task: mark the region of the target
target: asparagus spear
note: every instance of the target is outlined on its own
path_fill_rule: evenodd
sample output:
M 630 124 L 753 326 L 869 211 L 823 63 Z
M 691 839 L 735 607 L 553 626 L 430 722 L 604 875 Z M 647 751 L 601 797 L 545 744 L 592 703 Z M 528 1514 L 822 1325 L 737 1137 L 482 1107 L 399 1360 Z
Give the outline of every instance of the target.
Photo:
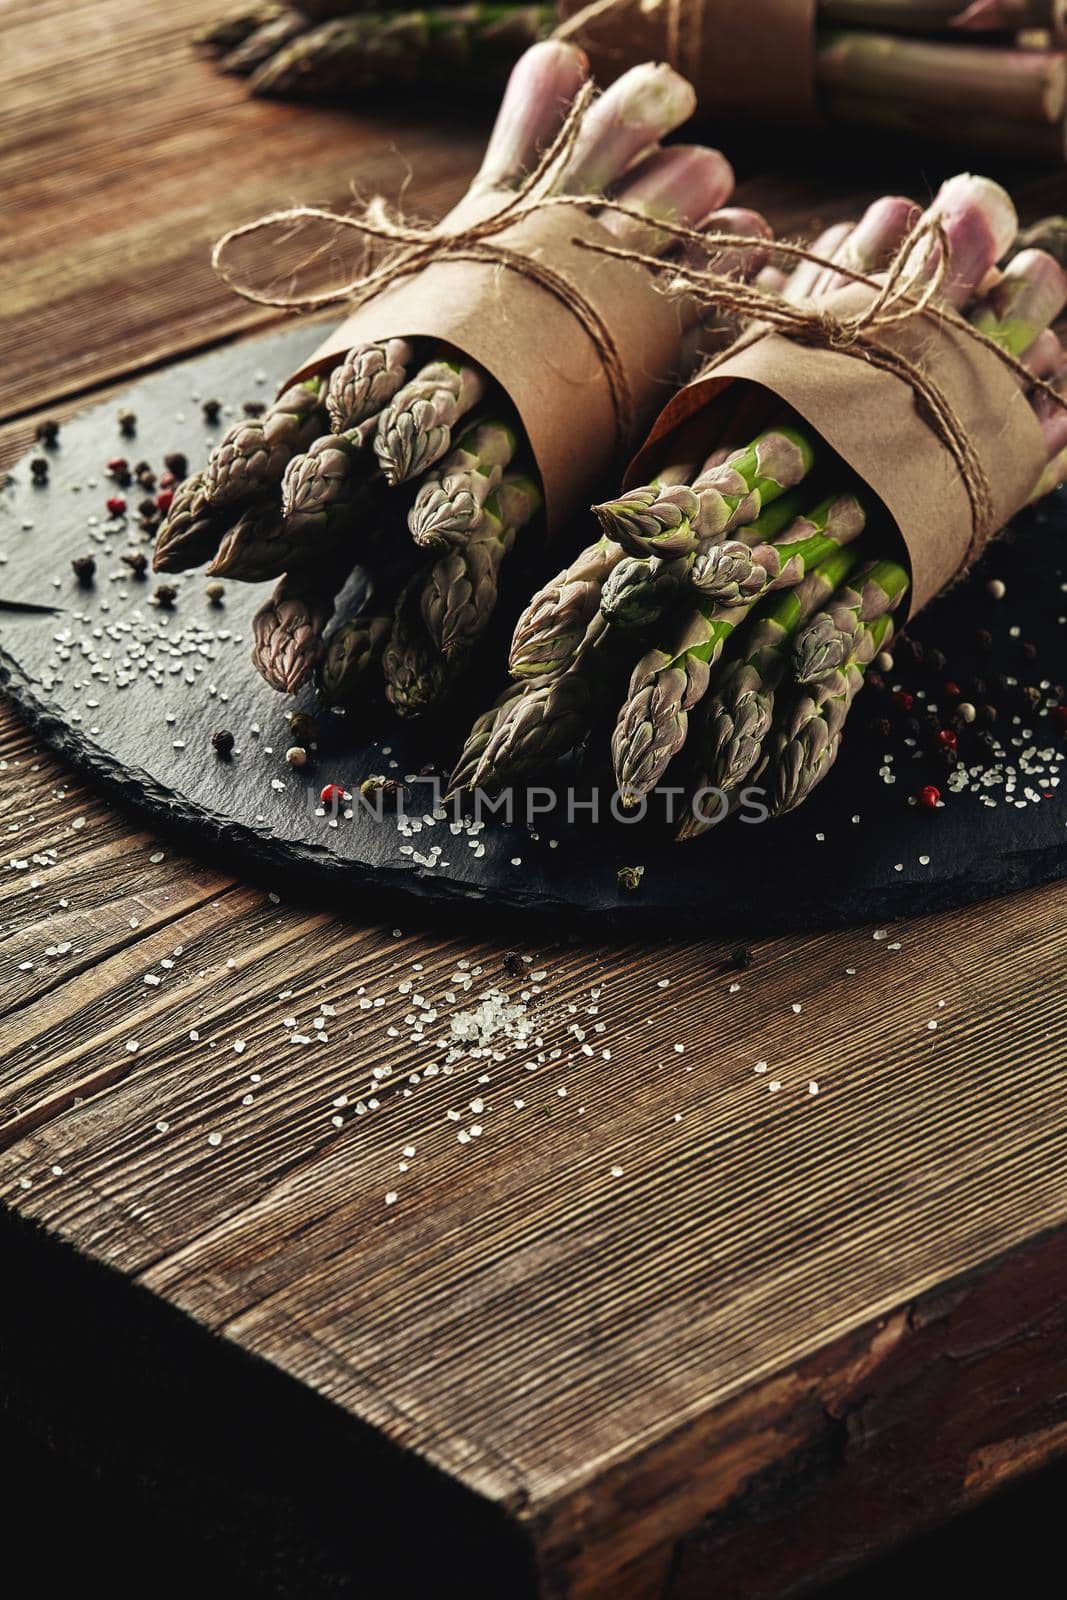
M 629 630 L 647 627 L 658 621 L 675 603 L 690 581 L 695 557 L 690 555 L 671 559 L 657 556 L 645 558 L 626 556 L 616 565 L 604 585 L 600 599 L 600 609 L 605 618 L 618 629 Z
M 430 636 L 423 619 L 420 601 L 422 575 L 416 574 L 405 587 L 396 604 L 391 623 L 391 632 L 383 650 L 382 663 L 387 699 L 400 716 L 416 716 L 429 709 L 439 700 L 446 683 L 447 665 Z
M 777 542 L 751 546 L 735 539 L 713 544 L 695 558 L 690 580 L 696 591 L 721 604 L 738 605 L 753 602 L 768 590 L 790 587 L 801 581 L 810 567 L 823 560 L 835 547 L 847 544 L 860 536 L 866 521 L 865 509 L 854 494 L 830 496 L 805 516 L 796 518 Z
M 260 28 L 275 19 L 285 8 L 276 0 L 253 0 L 225 13 L 222 17 L 198 30 L 194 37 L 194 43 L 214 54 L 221 55 L 232 50 Z
M 275 504 L 269 503 L 247 507 L 232 528 L 225 534 L 207 571 L 209 576 L 251 582 L 256 582 L 279 577 L 299 556 L 300 541 L 294 541 L 291 530 Z
M 379 413 L 394 396 L 406 380 L 413 353 L 411 345 L 403 339 L 393 338 L 354 347 L 330 376 L 326 397 L 326 405 L 332 432 L 343 435 Z
M 588 76 L 588 62 L 584 52 L 572 44 L 552 38 L 531 46 L 520 56 L 509 76 L 479 170 L 468 193 L 479 194 L 513 188 L 525 177 L 552 142 Z
M 714 691 L 705 704 L 700 737 L 700 763 L 703 769 L 696 785 L 697 791 L 707 788 L 724 794 L 737 790 L 758 764 L 773 715 L 776 691 L 788 672 L 790 641 L 804 621 L 835 592 L 856 560 L 854 550 L 839 547 L 826 557 L 796 587 L 783 593 L 745 629 L 742 655 L 717 676 Z M 701 836 L 716 818 L 694 813 L 687 815 L 676 834 L 680 842 Z
M 214 449 L 205 470 L 205 491 L 208 502 L 214 507 L 239 506 L 271 493 L 281 481 L 287 465 L 324 429 L 325 415 L 321 402 L 321 379 L 310 378 L 292 386 L 269 407 L 262 418 L 244 419 L 233 426 Z
M 909 586 L 908 574 L 898 563 L 880 560 L 868 563 L 832 597 L 826 608 L 817 613 L 797 635 L 793 652 L 794 675 L 798 683 L 805 685 L 820 681 L 842 666 L 854 655 L 857 641 L 864 627 L 898 607 Z
M 527 685 L 519 681 L 508 684 L 493 705 L 474 722 L 449 780 L 449 796 L 474 789 L 474 779 L 492 734 L 501 719 L 506 707 L 527 691 Z
M 853 115 L 866 98 L 873 105 L 895 101 L 910 106 L 944 109 L 948 85 L 953 115 L 960 116 L 973 112 L 1026 123 L 1054 123 L 1061 120 L 1067 107 L 1067 62 L 1061 53 L 894 37 L 870 32 L 828 32 L 820 36 L 817 63 L 817 77 L 821 104 L 833 121 L 842 105 Z
M 158 531 L 152 564 L 155 571 L 173 573 L 199 565 L 216 548 L 223 526 L 218 515 L 208 503 L 203 473 L 197 473 L 184 479 L 175 490 L 169 510 Z
M 467 84 L 479 89 L 495 89 L 521 53 L 550 32 L 556 23 L 552 5 L 506 5 L 474 3 L 460 6 L 347 16 L 328 21 L 294 38 L 260 67 L 251 80 L 252 93 L 265 96 L 330 98 L 392 89 Z
M 375 614 L 373 610 L 355 615 L 338 626 L 326 640 L 324 652 L 318 665 L 317 680 L 320 695 L 327 704 L 352 709 L 357 705 L 364 691 L 368 674 L 379 662 L 392 630 L 392 616 Z
M 588 625 L 582 643 L 565 670 L 550 678 L 534 680 L 524 685 L 523 692 L 503 706 L 468 787 L 497 791 L 508 782 L 573 755 L 586 741 L 607 701 L 621 658 L 607 624 L 596 614 Z
M 369 448 L 377 421 L 372 417 L 344 434 L 325 433 L 315 439 L 305 453 L 294 457 L 287 465 L 281 485 L 281 509 L 291 537 L 307 546 L 351 526 L 357 507 L 366 493 L 367 481 L 372 470 Z
M 855 653 L 814 694 L 800 694 L 780 730 L 774 737 L 770 771 L 772 816 L 797 808 L 829 771 L 839 751 L 842 730 L 853 700 L 862 686 L 866 667 L 892 636 L 892 618 L 886 613 L 862 628 L 856 639 Z
M 1067 277 L 1061 267 L 1050 254 L 1038 249 L 1028 249 L 1014 256 L 995 283 L 970 311 L 969 320 L 981 331 L 1014 356 L 1024 356 L 1061 313 L 1067 301 Z
M 245 35 L 220 61 L 219 68 L 222 72 L 248 76 L 296 37 L 307 31 L 310 25 L 307 17 L 302 11 L 283 6 L 271 17 Z
M 482 370 L 462 360 L 437 359 L 427 363 L 394 397 L 378 418 L 374 448 L 380 467 L 392 487 L 425 471 L 448 452 L 453 428 L 484 395 L 488 383 Z
M 613 540 L 603 537 L 582 551 L 572 563 L 536 592 L 517 622 L 513 635 L 508 666 L 512 678 L 530 681 L 544 677 L 557 676 L 571 665 L 600 604 L 603 587 L 623 555 L 621 549 Z
M 612 737 L 612 751 L 617 787 L 624 808 L 632 808 L 655 787 L 674 755 L 683 747 L 688 729 L 688 714 L 707 691 L 712 671 L 732 633 L 747 613 L 748 607 L 717 607 L 711 602 L 700 600 L 682 616 L 670 648 L 649 650 L 636 664 Z
M 702 587 L 693 581 L 706 555 L 718 548 L 714 543 L 707 545 L 697 546 L 701 553 L 669 558 L 657 556 L 646 558 L 628 557 L 620 562 L 605 585 L 601 603 L 602 613 L 620 629 L 644 628 L 655 623 L 686 587 Z M 795 522 L 803 502 L 803 492 L 799 488 L 788 492 L 764 508 L 759 515 L 744 531 L 746 540 L 756 547 L 775 538 Z M 748 555 L 748 543 L 736 546 Z
M 294 694 L 311 675 L 322 651 L 322 635 L 333 613 L 335 595 L 341 579 L 336 572 L 306 572 L 286 574 L 253 619 L 253 663 L 260 674 L 271 687 L 283 693 Z
M 693 554 L 699 541 L 695 526 L 700 509 L 699 499 L 689 484 L 668 482 L 661 476 L 648 485 L 625 492 L 618 499 L 593 506 L 594 513 L 608 536 L 616 541 L 623 550 L 640 557 L 655 555 L 670 558 Z
M 408 527 L 416 544 L 429 547 L 462 540 L 476 527 L 487 499 L 499 484 L 515 453 L 517 442 L 515 430 L 503 422 L 488 422 L 472 428 L 436 471 L 425 475 L 408 515 Z
M 431 639 L 446 658 L 465 652 L 484 630 L 495 607 L 500 566 L 521 528 L 538 513 L 542 503 L 540 491 L 530 479 L 513 475 L 505 478 L 485 503 L 478 529 L 464 544 L 453 547 L 435 563 L 421 592 L 422 615 Z
M 746 447 L 733 452 L 726 461 L 702 472 L 690 487 L 682 484 L 661 488 L 662 479 L 646 487 L 631 490 L 617 500 L 593 507 L 604 529 L 631 554 L 679 556 L 695 552 L 700 542 L 721 537 L 735 528 L 754 521 L 764 507 L 804 480 L 816 458 L 812 437 L 799 426 L 786 425 L 763 432 Z

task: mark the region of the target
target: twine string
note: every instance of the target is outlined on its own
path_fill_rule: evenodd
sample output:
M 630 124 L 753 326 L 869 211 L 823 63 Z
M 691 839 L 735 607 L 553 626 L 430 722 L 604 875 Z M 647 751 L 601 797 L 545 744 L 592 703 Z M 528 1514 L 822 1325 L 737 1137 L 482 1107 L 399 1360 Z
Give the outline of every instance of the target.
M 927 421 L 953 461 L 970 503 L 972 531 L 960 573 L 968 572 L 997 530 L 994 497 L 984 464 L 961 416 L 934 377 L 921 365 L 886 339 L 896 327 L 921 321 L 957 331 L 995 355 L 1027 389 L 1046 395 L 1058 408 L 1067 410 L 1067 400 L 1052 384 L 1032 373 L 1026 364 L 940 299 L 949 271 L 949 245 L 942 223 L 928 216 L 907 235 L 886 272 L 877 278 L 821 258 L 801 246 L 754 237 L 704 233 L 675 225 L 664 226 L 677 240 L 714 252 L 729 249 L 769 251 L 795 261 L 805 260 L 873 291 L 872 300 L 858 311 L 843 313 L 829 305 L 793 304 L 770 292 L 706 268 L 622 249 L 592 240 L 577 240 L 581 248 L 635 262 L 656 275 L 670 274 L 672 291 L 689 295 L 748 324 L 752 340 L 770 329 L 797 343 L 850 355 L 907 383 Z M 710 374 L 736 351 L 736 343 L 713 357 L 699 376 Z
M 962 571 L 971 567 L 995 531 L 995 505 L 987 473 L 963 420 L 932 375 L 886 340 L 895 327 L 918 320 L 960 332 L 995 354 L 1022 383 L 1067 410 L 1067 400 L 990 337 L 940 301 L 949 267 L 948 239 L 937 218 L 922 219 L 906 237 L 887 271 L 876 279 L 791 242 L 708 231 L 650 216 L 621 202 L 594 195 L 557 195 L 549 192 L 571 154 L 595 90 L 587 83 L 577 96 L 557 136 L 532 171 L 487 216 L 449 227 L 449 216 L 430 226 L 410 221 L 378 194 L 356 215 L 310 206 L 276 211 L 228 231 L 213 245 L 212 268 L 237 294 L 260 305 L 308 311 L 346 298 L 355 307 L 436 261 L 474 261 L 518 275 L 552 295 L 580 325 L 594 347 L 610 391 L 618 446 L 624 448 L 634 430 L 635 406 L 624 362 L 610 325 L 572 279 L 499 239 L 499 235 L 533 214 L 568 207 L 622 216 L 657 232 L 665 242 L 687 247 L 684 257 L 666 257 L 575 235 L 569 243 L 670 279 L 668 291 L 690 295 L 748 325 L 752 339 L 770 329 L 798 343 L 851 355 L 904 381 L 955 464 L 971 508 L 972 532 Z M 225 261 L 230 244 L 276 225 L 311 219 L 356 231 L 367 242 L 387 252 L 379 265 L 327 290 L 299 295 L 267 294 L 237 280 Z M 771 252 L 795 264 L 804 261 L 874 291 L 868 305 L 847 314 L 817 303 L 795 305 L 742 279 L 714 270 L 720 252 Z M 560 35 L 613 6 L 618 0 L 595 0 L 560 29 Z M 709 373 L 732 352 L 726 349 L 704 369 Z M 680 0 L 652 0 L 675 7 Z M 708 265 L 694 265 L 692 251 Z

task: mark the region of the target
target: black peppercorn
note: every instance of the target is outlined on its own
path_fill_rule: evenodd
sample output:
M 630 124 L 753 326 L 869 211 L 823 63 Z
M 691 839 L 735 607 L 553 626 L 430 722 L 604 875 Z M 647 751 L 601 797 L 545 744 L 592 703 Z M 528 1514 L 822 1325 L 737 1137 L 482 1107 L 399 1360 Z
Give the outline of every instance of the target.
M 177 588 L 164 584 L 157 587 L 153 597 L 158 606 L 164 609 L 172 609 L 177 598 Z
M 30 465 L 32 475 L 35 486 L 46 486 L 48 481 L 50 466 L 48 460 L 42 457 L 32 458 Z
M 221 402 L 216 399 L 207 399 L 202 404 L 202 411 L 204 419 L 207 424 L 212 425 L 218 422 L 221 411 Z
M 503 966 L 509 976 L 516 978 L 522 975 L 524 967 L 523 959 L 515 951 L 508 951 L 503 958 Z
M 121 559 L 137 577 L 143 577 L 147 569 L 147 559 L 143 552 L 139 551 L 124 552 Z
M 182 480 L 188 473 L 188 463 L 186 455 L 180 451 L 167 454 L 164 458 L 164 463 L 168 471 L 172 473 L 176 480 Z
M 54 446 L 57 442 L 61 425 L 53 419 L 45 419 L 37 424 L 35 431 L 36 440 L 46 446 Z
M 132 436 L 136 433 L 137 419 L 136 415 L 131 409 L 123 409 L 118 412 L 117 419 L 120 431 L 126 438 Z
M 138 508 L 139 515 L 145 518 L 156 516 L 157 508 L 154 499 L 146 498 L 139 503 Z
M 314 719 L 308 714 L 304 712 L 293 712 L 288 719 L 288 725 L 295 742 L 306 748 L 310 747 L 316 743 L 318 729 Z
M 73 571 L 79 583 L 84 587 L 90 587 L 95 576 L 96 566 L 95 558 L 91 555 L 85 555 L 74 558 L 71 563 Z
M 226 729 L 219 729 L 212 734 L 211 741 L 213 747 L 220 758 L 226 759 L 231 756 L 235 742 L 233 733 Z

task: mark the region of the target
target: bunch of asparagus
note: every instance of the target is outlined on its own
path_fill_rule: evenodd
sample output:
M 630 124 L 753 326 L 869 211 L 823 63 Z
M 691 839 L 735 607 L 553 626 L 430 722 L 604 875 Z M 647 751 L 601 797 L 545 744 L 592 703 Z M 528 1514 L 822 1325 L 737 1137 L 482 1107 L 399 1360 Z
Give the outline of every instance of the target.
M 170 573 L 210 561 L 210 575 L 245 581 L 282 580 L 255 618 L 254 661 L 266 681 L 282 692 L 294 693 L 317 668 L 320 690 L 329 702 L 348 708 L 368 701 L 376 676 L 393 708 L 403 716 L 425 712 L 450 690 L 494 610 L 502 567 L 521 532 L 537 523 L 542 498 L 534 464 L 508 396 L 479 368 L 448 347 L 398 337 L 352 348 L 328 376 L 295 383 L 259 418 L 241 420 L 226 433 L 205 467 L 180 485 L 157 539 L 154 568 Z M 552 174 L 552 193 L 613 197 L 629 210 L 601 214 L 619 244 L 666 250 L 670 242 L 654 225 L 661 220 L 743 234 L 769 229 L 751 212 L 722 209 L 733 188 L 733 172 L 718 151 L 692 146 L 660 147 L 658 141 L 692 114 L 693 90 L 673 69 L 648 63 L 631 69 L 587 109 L 574 141 Z M 544 41 L 523 55 L 511 76 L 472 194 L 512 194 L 559 132 L 588 72 L 584 54 L 571 44 Z M 334 601 L 356 565 L 364 572 L 340 613 Z M 748 254 L 736 264 L 747 273 L 761 265 Z
M 771 813 L 785 813 L 801 803 L 834 765 L 849 712 L 872 660 L 888 645 L 908 582 L 873 503 L 802 420 L 750 395 L 740 403 L 721 437 L 707 439 L 702 459 L 672 462 L 654 481 L 595 508 L 603 535 L 534 596 L 515 629 L 509 664 L 513 685 L 474 725 L 453 776 L 452 788 L 491 791 L 609 745 L 622 805 L 638 807 L 665 777 L 684 784 L 692 798 L 679 837 L 695 838 L 736 804 L 745 785 L 761 784 Z M 965 174 L 946 182 L 929 210 L 941 221 L 948 251 L 941 297 L 1056 390 L 1067 396 L 1067 354 L 1051 327 L 1067 302 L 1067 277 L 1052 255 L 1025 248 L 998 269 L 1017 236 L 1016 216 L 1008 194 L 991 181 Z M 829 229 L 812 247 L 830 266 L 800 263 L 789 276 L 769 266 L 760 273 L 764 286 L 796 303 L 817 303 L 848 279 L 833 266 L 880 279 L 919 217 L 919 208 L 905 198 L 887 197 L 874 203 L 858 222 Z M 1045 438 L 1049 461 L 1033 496 L 1043 495 L 1067 477 L 1067 412 L 1036 388 L 1030 398 Z
M 1067 4 L 1057 0 L 819 0 L 816 69 L 820 106 L 830 121 L 900 127 L 930 138 L 976 142 L 1010 151 L 1036 152 L 1063 159 L 1067 105 Z M 509 66 L 527 46 L 551 33 L 558 20 L 555 5 L 506 3 L 434 4 L 415 10 L 397 10 L 373 0 L 302 1 L 298 6 L 254 0 L 202 31 L 198 42 L 218 57 L 222 70 L 249 76 L 252 93 L 300 98 L 340 98 L 413 85 L 461 85 L 473 91 L 495 89 Z M 627 0 L 620 0 L 618 18 L 602 17 L 588 40 L 579 34 L 604 82 L 628 63 Z M 714 9 L 703 9 L 698 25 L 714 27 Z

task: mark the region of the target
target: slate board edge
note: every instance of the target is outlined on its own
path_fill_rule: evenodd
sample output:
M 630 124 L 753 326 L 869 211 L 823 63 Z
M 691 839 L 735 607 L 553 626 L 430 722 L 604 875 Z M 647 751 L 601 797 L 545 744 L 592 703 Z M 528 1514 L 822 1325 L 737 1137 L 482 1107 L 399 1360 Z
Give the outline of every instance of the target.
M 389 868 L 345 861 L 315 846 L 277 840 L 271 834 L 208 809 L 188 804 L 142 769 L 124 767 L 70 725 L 39 696 L 38 686 L 22 672 L 15 660 L 0 645 L 0 686 L 28 726 L 50 750 L 152 825 L 179 836 L 192 851 L 230 865 L 235 850 L 255 878 L 281 893 L 290 889 L 300 901 L 309 899 L 309 872 L 313 898 L 351 912 L 353 891 L 358 896 L 360 912 L 379 899 L 487 908 L 500 917 L 517 914 L 540 921 L 564 917 L 632 936 L 660 931 L 723 936 L 796 932 L 797 916 L 775 914 L 779 896 L 755 918 L 735 905 L 727 919 L 688 905 L 673 910 L 641 904 L 640 891 L 619 907 L 590 906 L 509 885 L 507 892 L 465 884 L 412 867 Z M 983 899 L 983 885 L 994 896 L 1047 884 L 1067 875 L 1067 841 L 1059 851 L 1016 853 L 1017 870 L 1008 881 L 990 885 L 982 874 L 939 881 L 926 889 L 913 883 L 880 893 L 863 915 L 835 900 L 814 909 L 808 902 L 803 918 L 805 928 L 832 928 L 869 920 L 889 920 L 957 907 Z

